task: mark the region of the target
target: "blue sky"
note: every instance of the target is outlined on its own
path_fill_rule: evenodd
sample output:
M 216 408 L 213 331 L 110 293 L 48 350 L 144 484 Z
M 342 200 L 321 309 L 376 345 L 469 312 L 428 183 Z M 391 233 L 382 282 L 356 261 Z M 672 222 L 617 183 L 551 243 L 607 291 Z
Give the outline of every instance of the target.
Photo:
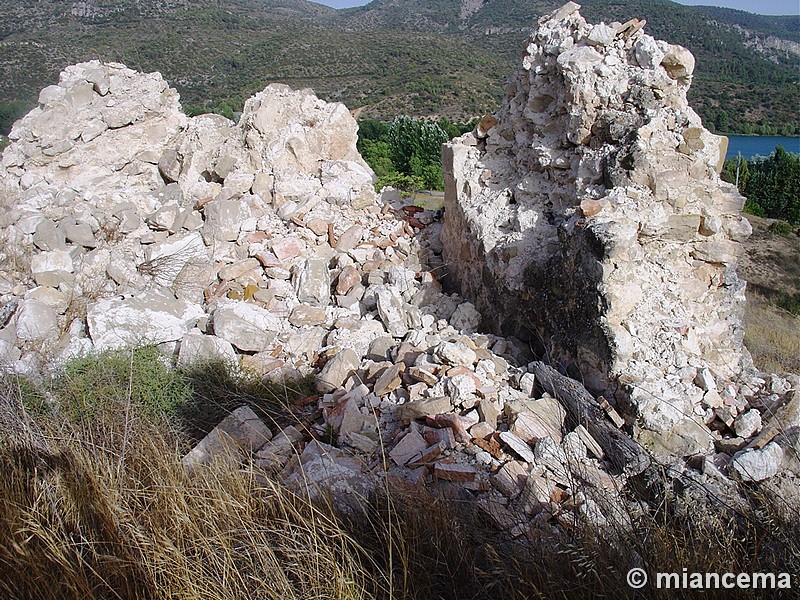
M 723 0 L 718 1 L 708 0 L 677 0 L 679 3 L 687 5 L 708 5 L 719 6 L 763 14 L 784 15 L 800 14 L 800 2 L 796 0 Z M 368 0 L 315 0 L 316 2 L 337 8 L 343 8 L 366 5 Z

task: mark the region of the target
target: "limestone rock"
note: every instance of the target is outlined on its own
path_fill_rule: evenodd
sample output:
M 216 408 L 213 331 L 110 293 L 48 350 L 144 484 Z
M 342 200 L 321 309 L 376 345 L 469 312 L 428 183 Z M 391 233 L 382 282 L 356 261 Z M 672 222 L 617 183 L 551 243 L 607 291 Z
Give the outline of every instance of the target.
M 205 313 L 201 307 L 167 294 L 158 292 L 145 292 L 137 296 L 129 298 L 114 297 L 101 300 L 88 305 L 87 318 L 90 336 L 97 350 L 114 349 L 167 342 L 180 340 L 197 322 Z
M 181 338 L 178 357 L 178 364 L 185 366 L 191 366 L 212 361 L 219 361 L 231 367 L 236 366 L 238 362 L 236 353 L 231 343 L 215 336 L 204 334 L 197 330 L 193 330 Z
M 319 392 L 331 392 L 341 387 L 344 382 L 360 364 L 360 357 L 352 350 L 348 348 L 337 354 L 327 363 L 317 377 L 316 382 L 316 387 Z
M 368 497 L 374 486 L 374 482 L 363 474 L 361 464 L 354 458 L 342 450 L 313 439 L 305 447 L 296 462 L 288 465 L 285 471 L 281 473 L 281 479 L 288 487 L 313 499 L 324 493 L 331 493 L 335 502 L 355 510 L 364 499 Z
M 222 460 L 233 464 L 243 461 L 251 454 L 259 449 L 272 439 L 272 434 L 269 429 L 248 406 L 242 406 L 233 411 L 221 422 L 183 458 L 183 463 L 186 468 L 193 469 L 201 465 L 206 465 L 215 460 Z
M 445 363 L 452 365 L 460 365 L 470 367 L 476 362 L 477 357 L 474 351 L 461 342 L 441 342 L 434 350 L 434 355 Z
M 20 301 L 15 314 L 16 335 L 19 339 L 27 341 L 35 341 L 56 340 L 59 331 L 56 311 L 49 305 L 39 300 L 31 298 Z
M 285 321 L 267 310 L 247 302 L 235 301 L 220 301 L 213 313 L 214 334 L 218 337 L 227 341 L 240 350 L 260 352 L 270 347 L 279 332 L 285 331 L 287 325 Z
M 310 258 L 305 260 L 297 270 L 294 277 L 294 284 L 298 299 L 302 302 L 305 302 L 319 306 L 326 306 L 330 303 L 331 283 L 330 274 L 326 260 L 321 258 Z
M 500 432 L 500 438 L 512 451 L 526 462 L 531 464 L 535 463 L 536 459 L 533 451 L 527 443 L 511 432 Z
M 761 481 L 777 474 L 784 458 L 784 450 L 775 442 L 771 442 L 761 449 L 751 449 L 735 454 L 730 464 L 733 469 L 743 481 Z

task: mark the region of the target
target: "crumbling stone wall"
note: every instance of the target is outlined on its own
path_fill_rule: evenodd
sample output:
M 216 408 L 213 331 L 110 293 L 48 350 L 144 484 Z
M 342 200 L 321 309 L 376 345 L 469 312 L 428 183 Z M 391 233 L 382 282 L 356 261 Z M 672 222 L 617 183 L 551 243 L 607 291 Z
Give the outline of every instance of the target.
M 653 448 L 683 454 L 708 449 L 711 437 L 704 424 L 722 400 L 735 398 L 740 388 L 724 386 L 742 373 L 744 284 L 736 275 L 737 254 L 751 227 L 740 213 L 745 198 L 718 178 L 728 141 L 707 131 L 686 101 L 695 61 L 687 50 L 645 35 L 643 21 L 590 25 L 579 15 L 577 4 L 571 2 L 541 20 L 529 40 L 520 70 L 507 82 L 504 106 L 495 115 L 486 117 L 474 131 L 446 145 L 443 155 L 446 181 L 446 217 L 442 235 L 446 263 L 465 296 L 475 302 L 490 328 L 529 339 L 532 346 L 581 377 L 590 389 L 616 399 L 635 416 L 638 435 Z M 694 384 L 700 372 L 715 378 L 723 395 Z

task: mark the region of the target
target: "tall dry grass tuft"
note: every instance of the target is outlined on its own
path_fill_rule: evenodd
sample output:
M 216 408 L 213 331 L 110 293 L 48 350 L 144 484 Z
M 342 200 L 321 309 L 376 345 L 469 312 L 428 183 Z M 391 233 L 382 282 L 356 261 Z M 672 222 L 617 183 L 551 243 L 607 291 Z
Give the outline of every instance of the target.
M 752 291 L 748 293 L 745 344 L 752 356 L 755 365 L 760 369 L 767 372 L 782 373 L 787 372 L 800 373 L 800 317 L 779 308 L 764 297 Z
M 250 468 L 235 470 L 217 464 L 189 476 L 179 462 L 187 442 L 163 420 L 156 422 L 138 406 L 128 410 L 118 401 L 101 408 L 94 406 L 91 419 L 66 420 L 63 415 L 44 415 L 31 424 L 29 415 L 18 415 L 15 421 L 28 423 L 0 441 L 0 524 L 0 596 L 7 598 L 206 598 L 210 599 L 245 598 L 369 598 L 369 588 L 378 589 L 382 582 L 366 583 L 365 557 L 355 542 L 342 531 L 332 513 L 290 493 Z M 2 388 L 4 413 L 21 406 L 20 388 L 5 380 Z

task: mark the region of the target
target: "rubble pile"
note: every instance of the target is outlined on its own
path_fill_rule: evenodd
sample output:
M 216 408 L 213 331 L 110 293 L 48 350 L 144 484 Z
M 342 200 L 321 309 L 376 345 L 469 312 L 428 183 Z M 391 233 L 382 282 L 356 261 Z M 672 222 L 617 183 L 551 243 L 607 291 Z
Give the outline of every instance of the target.
M 587 298 L 570 296 L 578 287 L 586 292 L 613 263 L 600 261 L 595 240 L 613 240 L 620 250 L 613 258 L 627 282 L 673 311 L 678 306 L 662 287 L 675 271 L 688 278 L 696 264 L 679 268 L 666 260 L 713 242 L 725 245 L 740 221 L 728 208 L 680 219 L 651 197 L 640 180 L 603 188 L 589 167 L 606 164 L 612 177 L 647 177 L 640 169 L 626 170 L 622 147 L 559 141 L 565 122 L 578 129 L 587 115 L 554 110 L 556 128 L 543 133 L 540 158 L 549 152 L 558 169 L 534 167 L 531 153 L 513 147 L 527 138 L 504 113 L 449 147 L 448 203 L 444 225 L 435 212 L 408 205 L 393 189 L 374 193 L 374 175 L 356 151 L 356 123 L 343 105 L 323 102 L 311 92 L 273 84 L 247 101 L 238 124 L 216 115 L 184 116 L 175 93 L 158 74 L 141 75 L 121 65 L 92 62 L 66 68 L 58 84 L 42 90 L 39 106 L 15 125 L 0 168 L 0 362 L 7 370 L 30 375 L 81 354 L 153 343 L 182 364 L 218 359 L 276 381 L 313 373 L 318 394 L 306 400 L 311 420 L 280 428 L 262 421 L 246 406 L 233 412 L 183 460 L 189 470 L 214 460 L 251 461 L 293 488 L 356 501 L 379 489 L 418 491 L 431 487 L 472 497 L 497 527 L 521 537 L 543 528 L 625 523 L 637 510 L 621 495 L 627 481 L 646 472 L 652 457 L 630 435 L 617 398 L 598 396 L 533 356 L 528 345 L 502 329 L 483 329 L 504 314 L 513 321 L 534 275 L 526 260 L 545 266 L 565 283 L 549 307 L 574 311 L 577 325 Z M 719 355 L 732 359 L 730 374 L 700 351 L 674 372 L 651 357 L 672 333 L 629 341 L 628 369 L 607 310 L 587 330 L 578 358 L 597 340 L 597 361 L 608 360 L 614 374 L 693 383 L 703 394 L 687 395 L 696 411 L 652 405 L 654 430 L 664 437 L 674 413 L 693 422 L 706 438 L 688 450 L 662 443 L 676 457 L 699 455 L 701 478 L 761 480 L 794 465 L 791 451 L 800 422 L 797 379 L 751 377 L 749 387 L 730 383 L 742 346 L 720 341 Z M 555 63 L 556 48 L 603 48 L 585 40 L 606 33 L 608 56 L 627 56 L 643 37 L 590 28 L 569 5 L 539 23 L 528 56 Z M 700 177 L 718 158 L 717 140 L 701 129 L 685 159 L 697 173 L 674 189 L 717 198 L 715 188 Z M 729 298 L 721 307 L 733 328 L 741 289 L 732 266 L 706 262 L 703 298 Z M 630 328 L 655 328 L 663 313 L 631 303 Z M 719 225 L 703 242 L 681 224 L 682 241 L 667 233 L 685 221 Z M 552 261 L 572 240 L 588 251 L 565 270 Z M 502 172 L 531 172 L 529 190 L 499 188 Z M 444 270 L 451 269 L 480 308 L 442 287 Z M 652 231 L 622 244 L 620 236 L 651 213 Z M 686 325 L 717 322 L 686 300 Z M 463 225 L 462 254 L 453 265 L 456 227 Z M 602 82 L 602 61 L 591 56 L 592 81 Z M 504 163 L 492 154 L 518 152 L 519 164 Z M 547 211 L 534 188 L 551 185 Z M 619 298 L 622 292 L 609 283 L 596 296 Z M 634 164 L 652 149 L 632 142 Z M 512 98 L 522 99 L 531 85 L 518 81 Z M 683 177 L 684 159 L 674 157 L 675 182 Z M 554 346 L 569 350 L 567 339 L 550 332 Z M 662 130 L 653 127 L 652 143 L 666 144 Z M 662 346 L 669 360 L 679 360 L 675 345 Z M 575 204 L 576 185 L 593 197 Z M 678 84 L 666 75 L 658 80 L 665 91 Z M 470 212 L 469 203 L 481 201 L 485 211 Z M 697 344 L 716 338 L 707 330 Z

